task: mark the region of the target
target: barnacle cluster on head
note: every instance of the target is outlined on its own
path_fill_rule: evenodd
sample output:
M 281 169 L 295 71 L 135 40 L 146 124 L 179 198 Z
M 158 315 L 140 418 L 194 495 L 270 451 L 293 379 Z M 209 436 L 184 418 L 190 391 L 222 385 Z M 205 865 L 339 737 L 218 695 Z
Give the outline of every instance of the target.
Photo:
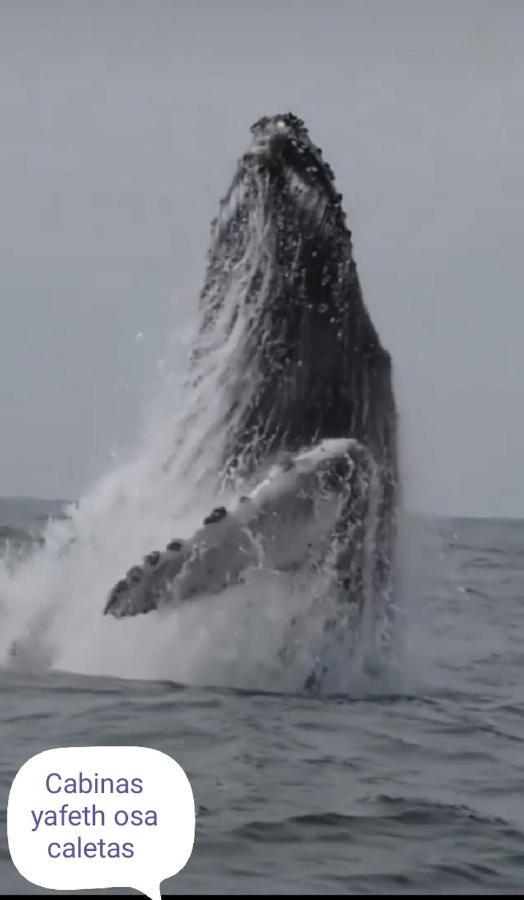
M 313 154 L 321 164 L 324 172 L 331 182 L 334 182 L 334 174 L 329 164 L 324 161 L 322 157 L 322 148 L 314 144 L 310 137 L 307 127 L 302 119 L 290 112 L 288 113 L 271 116 L 263 116 L 252 125 L 250 130 L 255 137 L 268 129 L 282 127 L 287 133 L 293 146 L 297 149 L 298 153 L 303 152 L 307 152 Z
M 339 228 L 351 236 L 346 224 L 346 216 L 342 206 L 342 194 L 336 190 L 334 173 L 329 164 L 323 159 L 322 148 L 314 144 L 303 120 L 289 111 L 283 114 L 261 117 L 251 127 L 253 142 L 249 151 L 244 155 L 243 160 L 248 166 L 252 160 L 256 166 L 271 170 L 278 176 L 286 167 L 301 179 L 306 189 L 319 189 L 327 198 Z M 306 203 L 311 202 L 311 194 Z M 300 190 L 295 186 L 294 191 Z
M 313 143 L 303 120 L 290 112 L 261 117 L 251 127 L 252 143 L 240 158 L 233 179 L 225 196 L 220 202 L 218 216 L 212 223 L 212 240 L 208 258 L 209 262 L 201 295 L 207 318 L 214 307 L 213 296 L 220 297 L 229 283 L 233 269 L 246 259 L 249 270 L 251 263 L 245 253 L 259 247 L 261 235 L 278 236 L 277 248 L 280 254 L 293 260 L 304 235 L 300 228 L 310 229 L 312 240 L 317 228 L 319 241 L 346 245 L 346 255 L 351 256 L 351 235 L 342 205 L 342 195 L 336 189 L 333 171 L 322 155 L 322 149 Z M 250 274 L 249 281 L 251 289 L 255 288 L 260 271 Z M 272 227 L 266 228 L 260 224 L 270 218 Z
M 257 120 L 250 128 L 251 132 L 255 134 L 259 131 L 264 129 L 273 124 L 281 122 L 291 130 L 293 130 L 297 136 L 301 136 L 306 139 L 310 140 L 308 131 L 303 120 L 291 113 L 285 113 L 272 116 L 264 116 Z

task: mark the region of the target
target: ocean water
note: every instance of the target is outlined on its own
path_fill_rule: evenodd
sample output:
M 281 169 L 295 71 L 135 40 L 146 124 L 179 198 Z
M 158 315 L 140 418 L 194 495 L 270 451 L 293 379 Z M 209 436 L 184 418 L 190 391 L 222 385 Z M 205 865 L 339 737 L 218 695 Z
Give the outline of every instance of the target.
M 524 522 L 462 519 L 416 522 L 409 533 L 410 572 L 401 613 L 403 638 L 394 667 L 377 673 L 353 672 L 341 691 L 307 696 L 296 682 L 277 679 L 230 649 L 248 636 L 234 627 L 235 617 L 215 619 L 209 603 L 188 624 L 188 633 L 207 632 L 198 642 L 198 655 L 208 655 L 231 634 L 226 667 L 194 669 L 185 658 L 179 671 L 188 678 L 175 678 L 181 645 L 172 631 L 162 641 L 143 616 L 131 623 L 104 620 L 96 603 L 88 621 L 101 626 L 80 639 L 75 630 L 86 633 L 86 620 L 77 617 L 82 602 L 93 605 L 88 580 L 73 601 L 73 577 L 78 581 L 81 564 L 60 571 L 77 618 L 61 614 L 54 630 L 49 615 L 38 618 L 38 609 L 63 608 L 57 578 L 48 559 L 37 564 L 10 562 L 0 582 L 0 628 L 7 641 L 36 625 L 21 657 L 3 656 L 0 671 L 0 892 L 38 892 L 16 873 L 8 855 L 5 829 L 7 793 L 17 769 L 31 755 L 51 747 L 94 744 L 140 744 L 168 752 L 188 771 L 198 808 L 194 853 L 183 872 L 162 884 L 163 893 L 519 894 L 524 876 Z M 11 544 L 10 553 L 42 553 L 38 540 L 46 514 L 56 515 L 60 505 L 21 500 L 0 502 L 0 541 Z M 245 626 L 255 631 L 247 657 L 257 642 L 258 618 Z

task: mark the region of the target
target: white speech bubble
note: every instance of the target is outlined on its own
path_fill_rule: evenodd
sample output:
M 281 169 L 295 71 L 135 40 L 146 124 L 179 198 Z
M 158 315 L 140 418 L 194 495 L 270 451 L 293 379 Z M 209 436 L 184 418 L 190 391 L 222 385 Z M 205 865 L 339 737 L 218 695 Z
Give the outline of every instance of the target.
M 68 890 L 119 887 L 134 887 L 154 900 L 161 900 L 160 882 L 183 869 L 192 852 L 195 830 L 195 806 L 190 782 L 179 764 L 162 752 L 144 747 L 91 746 L 48 750 L 32 757 L 18 771 L 10 790 L 7 813 L 8 844 L 13 863 L 21 875 L 34 884 L 51 890 Z

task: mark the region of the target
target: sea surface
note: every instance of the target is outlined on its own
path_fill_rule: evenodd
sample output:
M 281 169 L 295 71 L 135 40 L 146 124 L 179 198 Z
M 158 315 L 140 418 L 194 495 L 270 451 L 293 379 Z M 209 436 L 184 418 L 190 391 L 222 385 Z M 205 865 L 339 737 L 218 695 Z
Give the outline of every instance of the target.
M 14 870 L 7 850 L 6 807 L 9 788 L 18 768 L 34 753 L 58 746 L 105 744 L 142 745 L 169 753 L 184 767 L 192 783 L 198 812 L 194 852 L 183 872 L 162 884 L 163 893 L 416 894 L 520 894 L 524 883 L 524 522 L 456 519 L 421 524 L 428 539 L 416 562 L 417 584 L 403 613 L 406 637 L 396 673 L 361 679 L 344 694 L 315 696 L 300 693 L 181 684 L 165 679 L 120 678 L 45 670 L 0 669 L 0 893 L 39 891 Z M 0 501 L 0 540 L 26 548 L 36 543 L 47 515 L 56 515 L 61 505 L 29 500 Z

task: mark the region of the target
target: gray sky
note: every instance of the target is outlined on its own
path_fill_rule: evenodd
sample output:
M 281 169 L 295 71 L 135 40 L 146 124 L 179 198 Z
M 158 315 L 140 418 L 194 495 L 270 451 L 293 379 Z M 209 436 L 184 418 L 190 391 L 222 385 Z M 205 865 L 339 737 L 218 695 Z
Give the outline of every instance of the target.
M 444 513 L 524 515 L 524 443 L 523 166 L 524 3 L 507 0 L 373 0 L 172 2 L 121 0 L 0 0 L 0 495 L 76 496 L 109 464 L 111 451 L 135 441 L 146 401 L 157 389 L 157 360 L 166 356 L 168 337 L 188 331 L 203 275 L 210 220 L 248 138 L 248 126 L 261 115 L 291 110 L 304 118 L 334 169 L 351 223 L 366 300 L 383 340 L 393 354 L 405 460 L 405 500 L 411 508 Z M 184 365 L 174 346 L 167 357 L 170 368 Z

